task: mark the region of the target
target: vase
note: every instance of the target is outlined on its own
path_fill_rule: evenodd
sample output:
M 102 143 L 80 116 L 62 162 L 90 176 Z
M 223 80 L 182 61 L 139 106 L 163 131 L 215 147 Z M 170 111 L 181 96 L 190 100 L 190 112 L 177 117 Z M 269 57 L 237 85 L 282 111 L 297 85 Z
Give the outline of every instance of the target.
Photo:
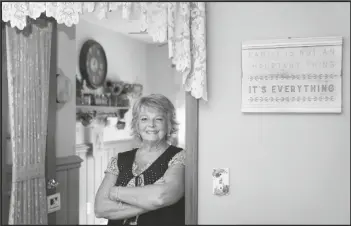
M 129 107 L 129 99 L 127 95 L 125 94 L 121 94 L 123 95 L 119 95 L 118 98 L 118 106 L 121 107 Z
M 117 107 L 118 105 L 118 98 L 119 100 L 118 95 L 112 94 L 110 99 L 111 101 L 110 100 L 111 106 L 113 106 Z
M 116 125 L 117 129 L 119 130 L 123 130 L 125 127 L 126 123 L 123 121 L 118 120 L 117 124 Z

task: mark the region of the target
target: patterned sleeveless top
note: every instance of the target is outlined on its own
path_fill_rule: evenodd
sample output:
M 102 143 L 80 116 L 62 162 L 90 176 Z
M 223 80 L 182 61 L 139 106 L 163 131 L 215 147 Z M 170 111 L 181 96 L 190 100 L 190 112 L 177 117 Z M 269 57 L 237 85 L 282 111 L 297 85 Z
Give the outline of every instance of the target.
M 185 151 L 180 148 L 171 145 L 154 161 L 146 165 L 141 171 L 134 162 L 137 149 L 121 153 L 119 153 L 117 159 L 116 157 L 112 158 L 105 172 L 113 173 L 117 178 L 116 186 L 124 186 L 129 187 L 142 186 L 151 184 L 162 183 L 164 174 L 169 167 L 176 164 L 185 164 Z M 121 220 L 109 220 L 107 225 L 128 225 L 132 224 L 143 225 L 153 225 L 157 224 L 170 225 L 185 225 L 185 207 L 184 196 L 175 204 L 152 211 L 143 214 L 129 219 Z M 137 168 L 142 173 L 138 175 L 136 172 Z

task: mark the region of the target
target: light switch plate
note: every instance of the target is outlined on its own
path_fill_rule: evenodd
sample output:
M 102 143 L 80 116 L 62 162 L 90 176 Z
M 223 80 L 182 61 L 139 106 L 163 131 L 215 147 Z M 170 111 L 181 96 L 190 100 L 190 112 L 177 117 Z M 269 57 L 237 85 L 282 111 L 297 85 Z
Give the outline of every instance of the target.
M 60 210 L 61 205 L 60 200 L 60 193 L 56 193 L 56 194 L 51 195 L 47 197 L 47 201 L 48 213 L 50 213 Z
M 218 196 L 229 195 L 229 168 L 214 168 L 212 173 L 213 185 L 213 194 Z

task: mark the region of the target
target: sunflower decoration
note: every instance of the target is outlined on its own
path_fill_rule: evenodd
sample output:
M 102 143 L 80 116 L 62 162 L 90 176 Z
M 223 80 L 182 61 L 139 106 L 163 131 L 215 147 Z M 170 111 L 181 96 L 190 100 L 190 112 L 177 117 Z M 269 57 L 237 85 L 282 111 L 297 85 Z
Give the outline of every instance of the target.
M 104 89 L 104 93 L 106 93 L 111 94 L 113 90 L 113 82 L 110 80 L 106 80 L 104 86 L 103 85 Z
M 130 102 L 129 98 L 127 94 L 123 94 L 123 93 L 119 96 L 118 101 L 118 106 L 123 107 L 128 107 L 130 106 Z
M 117 82 L 113 84 L 112 93 L 113 95 L 118 96 L 122 94 L 124 89 L 124 84 L 121 82 Z

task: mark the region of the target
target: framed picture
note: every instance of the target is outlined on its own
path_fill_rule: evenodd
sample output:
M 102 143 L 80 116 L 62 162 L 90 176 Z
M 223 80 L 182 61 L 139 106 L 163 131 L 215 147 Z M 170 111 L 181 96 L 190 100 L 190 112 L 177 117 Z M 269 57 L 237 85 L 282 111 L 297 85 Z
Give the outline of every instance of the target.
M 331 113 L 341 113 L 342 105 L 342 37 L 321 37 L 319 38 L 295 38 L 279 40 L 247 41 L 242 43 L 242 112 L 270 112 Z

